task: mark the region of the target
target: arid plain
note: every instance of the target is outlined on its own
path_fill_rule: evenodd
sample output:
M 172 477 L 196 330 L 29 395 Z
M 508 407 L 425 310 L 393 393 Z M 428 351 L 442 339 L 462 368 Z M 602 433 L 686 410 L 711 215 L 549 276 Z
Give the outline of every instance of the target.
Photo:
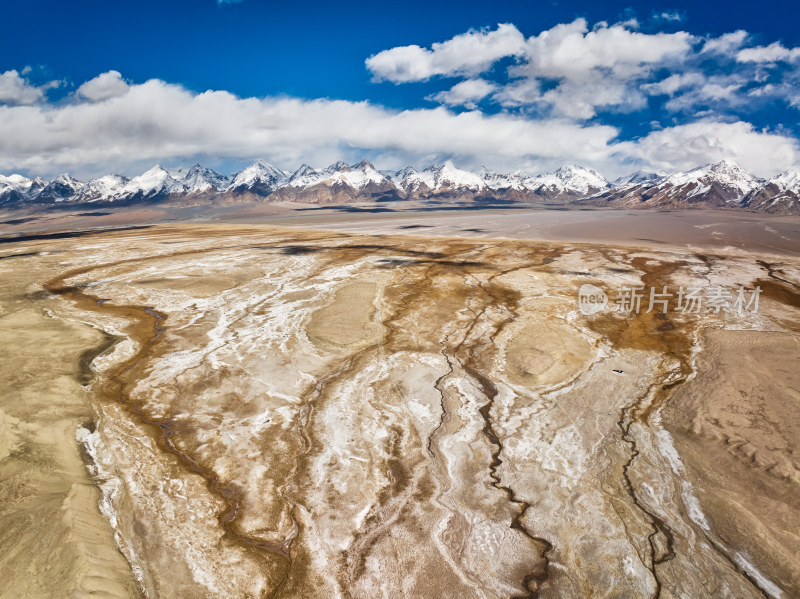
M 325 231 L 264 225 L 185 224 L 23 238 L 0 245 L 0 569 L 6 597 L 482 597 L 794 597 L 800 595 L 800 344 L 800 261 L 796 249 L 698 248 L 438 236 L 424 237 L 411 224 L 402 232 Z M 578 290 L 588 283 L 614 296 L 623 288 L 719 286 L 762 290 L 758 310 L 726 311 L 642 311 L 583 313 L 577 307 Z

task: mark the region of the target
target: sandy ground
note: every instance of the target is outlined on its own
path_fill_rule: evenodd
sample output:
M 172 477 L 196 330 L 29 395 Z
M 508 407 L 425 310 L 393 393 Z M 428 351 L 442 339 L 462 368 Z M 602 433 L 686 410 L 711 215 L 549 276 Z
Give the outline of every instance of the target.
M 800 511 L 800 468 L 800 438 L 797 434 L 800 424 L 800 349 L 798 335 L 756 331 L 714 330 L 704 332 L 695 378 L 674 394 L 664 408 L 664 423 L 675 439 L 676 447 L 687 467 L 686 477 L 696 490 L 707 517 L 701 524 L 710 536 L 741 547 L 749 547 L 755 537 L 760 553 L 756 558 L 762 565 L 765 575 L 771 579 L 785 581 L 789 596 L 800 596 L 800 530 L 797 526 L 797 516 Z
M 109 521 L 98 509 L 102 494 L 87 468 L 85 450 L 75 437 L 79 428 L 96 419 L 85 385 L 93 378 L 85 363 L 108 344 L 100 331 L 74 321 L 51 317 L 41 282 L 58 273 L 57 258 L 26 260 L 23 268 L 14 268 L 13 263 L 24 258 L 5 258 L 0 264 L 0 430 L 0 572 L 0 596 L 26 598 L 91 596 L 95 597 L 136 596 L 138 592 L 128 564 L 117 547 Z
M 193 597 L 792 597 L 798 591 L 798 437 L 796 364 L 799 262 L 794 256 L 797 224 L 741 220 L 698 222 L 685 229 L 698 237 L 634 248 L 632 235 L 612 245 L 489 238 L 491 230 L 529 236 L 518 213 L 438 215 L 392 216 L 360 215 L 346 224 L 329 215 L 315 215 L 313 225 L 341 231 L 249 224 L 168 225 L 68 237 L 34 237 L 1 244 L 3 375 L 17 394 L 3 404 L 3 461 L 1 529 L 9 565 L 27 564 L 3 596 L 68 596 L 56 590 L 94 587 L 110 596 Z M 621 287 L 716 285 L 764 289 L 757 313 L 579 313 L 576 291 L 588 282 L 612 294 Z M 555 215 L 540 231 L 592 223 Z M 749 246 L 716 239 L 707 230 L 747 236 Z M 29 445 L 57 458 L 38 462 L 17 448 Z M 465 237 L 443 237 L 459 218 Z M 19 527 L 20 514 L 42 526 Z M 41 433 L 57 422 L 61 435 Z M 65 517 L 78 504 L 80 519 Z M 749 367 L 735 365 L 741 353 Z

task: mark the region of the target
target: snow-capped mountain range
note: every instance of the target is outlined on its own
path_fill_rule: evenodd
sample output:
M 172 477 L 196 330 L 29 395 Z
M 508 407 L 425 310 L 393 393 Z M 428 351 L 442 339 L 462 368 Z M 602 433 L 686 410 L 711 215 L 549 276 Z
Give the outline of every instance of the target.
M 304 164 L 294 172 L 284 171 L 260 160 L 229 177 L 198 164 L 189 168 L 168 170 L 159 165 L 134 178 L 111 174 L 84 183 L 65 173 L 48 182 L 40 178 L 30 179 L 16 174 L 0 177 L 0 206 L 106 204 L 130 204 L 140 202 L 202 203 L 244 201 L 290 202 L 318 204 L 413 200 L 425 202 L 487 203 L 506 202 L 524 203 L 551 202 L 631 208 L 731 207 L 800 215 L 800 171 L 790 170 L 768 180 L 757 179 L 733 161 L 723 161 L 672 174 L 661 171 L 639 170 L 612 183 L 595 170 L 575 165 L 566 165 L 552 172 L 534 176 L 523 172 L 497 173 L 484 168 L 476 172 L 460 169 L 450 161 L 418 170 L 410 166 L 395 172 L 380 171 L 366 159 L 352 166 L 340 161 L 320 170 Z

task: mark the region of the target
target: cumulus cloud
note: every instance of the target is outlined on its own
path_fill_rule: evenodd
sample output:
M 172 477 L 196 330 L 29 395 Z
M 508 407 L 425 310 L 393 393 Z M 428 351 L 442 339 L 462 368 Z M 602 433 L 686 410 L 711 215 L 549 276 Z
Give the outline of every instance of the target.
M 700 113 L 722 115 L 729 109 L 756 108 L 768 99 L 781 101 L 790 107 L 800 107 L 797 88 L 800 83 L 800 48 L 787 48 L 778 42 L 767 46 L 747 47 L 751 37 L 744 29 L 716 36 L 698 37 L 685 31 L 641 33 L 635 18 L 613 24 L 600 22 L 591 27 L 585 19 L 579 18 L 526 37 L 513 24 L 498 25 L 497 30 L 470 31 L 426 48 L 407 46 L 388 49 L 368 59 L 367 64 L 375 77 L 399 83 L 442 77 L 461 77 L 463 81 L 427 97 L 446 106 L 476 107 L 479 102 L 494 102 L 505 110 L 587 121 L 603 113 L 637 112 L 653 100 L 667 112 Z M 650 19 L 677 22 L 683 13 L 671 12 L 654 14 Z M 503 70 L 496 66 L 502 58 L 512 63 Z
M 600 24 L 590 31 L 585 19 L 577 19 L 571 23 L 562 24 L 528 38 L 522 62 L 509 68 L 511 92 L 498 94 L 497 99 L 506 106 L 543 103 L 557 114 L 573 118 L 586 119 L 593 117 L 599 108 L 620 111 L 633 111 L 645 106 L 646 99 L 637 87 L 641 78 L 650 73 L 654 67 L 679 58 L 689 52 L 693 38 L 686 32 L 647 34 L 640 33 L 623 24 L 612 25 Z M 558 85 L 543 94 L 527 97 L 519 93 L 522 89 L 538 90 L 530 81 L 555 80 Z
M 636 89 L 639 77 L 690 52 L 694 38 L 685 32 L 645 34 L 634 30 L 638 24 L 635 20 L 611 25 L 601 22 L 590 30 L 586 19 L 577 19 L 570 23 L 561 24 L 527 38 L 513 25 L 498 25 L 496 30 L 471 31 L 433 45 L 428 49 L 417 46 L 402 46 L 383 51 L 367 60 L 367 66 L 376 78 L 399 82 L 427 80 L 435 76 L 460 76 L 468 78 L 463 85 L 430 97 L 447 105 L 458 105 L 460 95 L 470 90 L 491 91 L 493 99 L 506 107 L 537 106 L 551 108 L 556 116 L 588 119 L 595 115 L 599 106 L 622 112 L 642 107 L 646 98 Z M 499 59 L 513 57 L 517 63 L 508 68 L 506 81 L 490 90 L 487 83 L 477 84 L 466 81 L 482 81 L 475 76 L 491 69 Z M 543 93 L 541 83 L 556 81 L 556 87 Z M 465 102 L 475 103 L 475 98 L 466 98 Z
M 769 45 L 743 49 L 739 51 L 736 58 L 740 62 L 771 63 L 785 61 L 794 61 L 800 59 L 800 47 L 790 49 L 785 47 L 779 42 L 775 42 Z
M 612 176 L 622 174 L 621 164 L 643 164 L 666 169 L 688 168 L 722 158 L 734 158 L 758 174 L 768 175 L 800 162 L 796 139 L 755 129 L 748 123 L 703 122 L 660 130 L 635 141 L 619 141 L 617 128 L 601 124 L 585 125 L 564 118 L 532 118 L 505 112 L 489 115 L 476 110 L 456 113 L 442 107 L 430 109 L 392 110 L 366 102 L 280 98 L 239 98 L 223 90 L 198 93 L 157 79 L 138 84 L 127 84 L 127 92 L 98 102 L 75 93 L 69 102 L 0 107 L 0 171 L 22 170 L 47 176 L 66 170 L 97 173 L 113 170 L 120 165 L 184 161 L 190 157 L 239 160 L 261 157 L 281 165 L 326 164 L 340 158 L 355 160 L 367 156 L 389 167 L 451 158 L 467 168 L 489 163 L 493 168 L 542 170 L 571 160 L 593 166 Z
M 46 87 L 37 87 L 33 85 L 16 70 L 10 70 L 0 74 L 0 104 L 15 105 L 24 105 L 35 104 L 43 99 Z M 27 70 L 23 69 L 24 74 L 30 73 L 29 67 Z
M 590 31 L 585 19 L 577 19 L 571 23 L 559 25 L 527 39 L 524 63 L 511 69 L 512 74 L 554 78 L 581 79 L 595 69 L 607 69 L 619 75 L 633 75 L 640 72 L 649 64 L 659 63 L 670 57 L 676 57 L 689 52 L 692 38 L 687 32 L 646 34 L 631 30 L 620 24 L 609 26 L 602 25 Z
M 715 38 L 708 38 L 705 42 L 701 50 L 701 54 L 729 54 L 733 51 L 738 50 L 750 38 L 745 30 L 737 30 L 737 31 L 725 34 Z
M 668 95 L 673 95 L 679 91 L 702 85 L 706 80 L 705 76 L 697 72 L 690 73 L 679 73 L 673 74 L 658 82 L 642 85 L 641 89 L 650 94 L 657 95 L 661 94 Z
M 382 51 L 366 60 L 366 66 L 373 73 L 375 81 L 386 80 L 396 83 L 425 80 L 438 75 L 462 75 L 467 76 L 479 74 L 501 58 L 521 53 L 525 38 L 513 24 L 499 24 L 496 30 L 472 30 L 441 43 L 434 43 L 429 49 L 414 45 L 397 47 Z
M 121 74 L 118 71 L 112 70 L 101 74 L 94 78 L 82 84 L 77 90 L 77 94 L 90 101 L 96 102 L 110 99 L 127 93 L 128 89 L 128 85 L 122 78 Z
M 589 119 L 595 115 L 599 108 L 615 109 L 619 112 L 632 112 L 643 108 L 646 104 L 646 97 L 637 89 L 627 82 L 604 77 L 602 73 L 593 73 L 580 80 L 566 79 L 556 87 L 542 94 L 541 101 L 552 107 L 553 113 L 575 119 Z
M 640 140 L 618 143 L 615 148 L 619 154 L 633 158 L 649 166 L 668 170 L 679 169 L 689 169 L 699 165 L 724 159 L 733 159 L 752 172 L 765 177 L 797 165 L 800 160 L 800 148 L 797 139 L 766 131 L 758 131 L 751 123 L 741 122 L 726 123 L 711 121 L 700 121 L 651 132 Z
M 482 79 L 468 79 L 455 85 L 449 90 L 432 95 L 428 99 L 450 106 L 463 106 L 467 108 L 473 109 L 477 107 L 477 103 L 495 90 L 497 85 Z
M 477 158 L 492 159 L 499 164 L 519 160 L 577 160 L 595 164 L 608 156 L 608 143 L 618 134 L 615 128 L 601 125 L 585 126 L 559 119 L 531 120 L 508 114 L 488 115 L 475 111 L 456 114 L 444 108 L 397 111 L 364 102 L 278 98 L 239 98 L 225 91 L 193 92 L 159 80 L 129 85 L 126 93 L 95 103 L 76 95 L 71 103 L 7 107 L 0 109 L 0 170 L 22 169 L 43 174 L 72 169 L 103 170 L 107 166 L 146 161 L 176 161 L 192 156 L 238 159 L 265 158 L 284 165 L 304 161 L 315 162 L 365 153 L 372 155 L 392 154 L 409 159 L 432 156 L 460 156 L 465 163 Z

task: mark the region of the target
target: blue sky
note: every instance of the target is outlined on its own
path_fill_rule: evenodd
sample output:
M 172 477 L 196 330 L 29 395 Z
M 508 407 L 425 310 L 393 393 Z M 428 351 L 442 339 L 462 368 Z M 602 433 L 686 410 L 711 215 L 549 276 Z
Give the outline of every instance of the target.
M 113 169 L 128 175 L 154 162 L 178 164 L 197 160 L 228 171 L 260 156 L 284 168 L 366 156 L 385 169 L 452 158 L 462 166 L 541 171 L 567 161 L 588 164 L 611 176 L 642 166 L 673 170 L 728 157 L 765 176 L 800 163 L 800 36 L 798 3 L 778 0 L 755 3 L 510 2 L 371 4 L 316 2 L 274 4 L 253 0 L 221 4 L 211 0 L 122 3 L 30 0 L 3 6 L 5 27 L 0 43 L 0 171 L 48 175 L 67 170 L 86 177 Z

